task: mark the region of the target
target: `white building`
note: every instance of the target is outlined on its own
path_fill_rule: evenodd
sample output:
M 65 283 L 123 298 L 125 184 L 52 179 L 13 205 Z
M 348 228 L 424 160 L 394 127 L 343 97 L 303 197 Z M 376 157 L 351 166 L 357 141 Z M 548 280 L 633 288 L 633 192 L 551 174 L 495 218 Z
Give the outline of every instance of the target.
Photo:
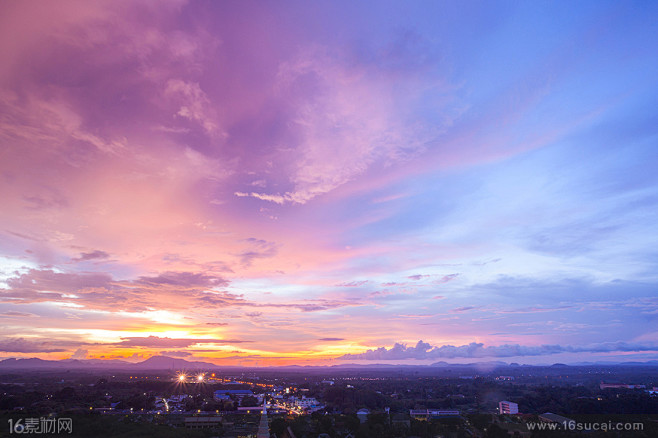
M 425 419 L 449 417 L 457 417 L 461 414 L 459 410 L 448 410 L 426 409 L 410 409 L 410 417 L 417 419 Z
M 301 408 L 311 408 L 319 405 L 319 403 L 315 398 L 309 397 L 311 398 L 303 397 L 295 400 L 294 405 Z
M 518 404 L 508 401 L 500 401 L 499 404 L 499 414 L 517 414 L 519 413 L 518 408 Z

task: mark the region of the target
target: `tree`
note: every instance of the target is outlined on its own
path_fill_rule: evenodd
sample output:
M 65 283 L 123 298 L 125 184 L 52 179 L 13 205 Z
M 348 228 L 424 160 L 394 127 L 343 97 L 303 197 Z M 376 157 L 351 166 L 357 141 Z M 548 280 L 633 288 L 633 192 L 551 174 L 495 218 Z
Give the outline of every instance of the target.
M 287 429 L 287 425 L 286 421 L 282 418 L 274 418 L 271 423 L 270 426 L 270 430 L 278 436 L 282 436 L 283 432 Z
M 259 403 L 257 398 L 253 396 L 245 396 L 241 401 L 240 405 L 243 407 L 249 407 L 258 406 Z

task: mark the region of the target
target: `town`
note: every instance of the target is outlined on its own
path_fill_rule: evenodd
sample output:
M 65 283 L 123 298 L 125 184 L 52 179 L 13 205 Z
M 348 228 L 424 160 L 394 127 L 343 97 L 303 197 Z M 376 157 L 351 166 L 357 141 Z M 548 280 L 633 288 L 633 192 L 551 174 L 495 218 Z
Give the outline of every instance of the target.
M 510 366 L 378 367 L 312 367 L 140 370 L 31 370 L 24 373 L 9 369 L 0 372 L 0 410 L 3 421 L 11 426 L 4 436 L 38 432 L 37 427 L 49 418 L 66 418 L 72 421 L 71 436 L 243 437 L 314 438 L 420 437 L 424 438 L 581 436 L 586 431 L 588 437 L 607 436 L 658 436 L 658 366 Z

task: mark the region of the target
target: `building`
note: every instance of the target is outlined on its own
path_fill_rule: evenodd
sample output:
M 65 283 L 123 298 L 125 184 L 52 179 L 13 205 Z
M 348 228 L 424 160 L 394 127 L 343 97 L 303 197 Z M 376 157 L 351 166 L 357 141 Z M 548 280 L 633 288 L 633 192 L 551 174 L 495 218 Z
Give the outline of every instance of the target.
M 519 413 L 518 408 L 518 404 L 508 401 L 500 401 L 499 404 L 499 414 L 517 414 Z
M 457 417 L 460 415 L 460 411 L 456 410 L 447 410 L 425 409 L 420 410 L 416 409 L 412 409 L 410 412 L 410 418 L 421 419 L 441 418 L 450 417 Z
M 616 383 L 601 383 L 600 385 L 600 389 L 644 389 L 647 387 L 644 385 L 622 384 Z
M 195 417 L 187 417 L 184 419 L 185 427 L 189 429 L 197 429 L 216 428 L 222 425 L 221 417 L 217 416 L 199 416 Z
M 514 376 L 499 376 L 495 378 L 495 380 L 500 381 L 513 381 L 515 380 Z
M 215 400 L 225 400 L 224 396 L 233 396 L 240 400 L 245 397 L 254 395 L 253 391 L 249 390 L 224 390 L 220 390 L 214 391 L 213 395 Z
M 575 421 L 571 419 L 555 414 L 549 412 L 539 415 L 540 421 L 550 423 L 558 423 L 562 427 L 566 427 L 567 424 L 575 423 Z
M 319 405 L 319 403 L 317 399 L 310 397 L 308 398 L 304 396 L 301 398 L 297 399 L 294 401 L 294 405 L 300 408 L 311 408 Z
M 262 413 L 257 434 L 257 438 L 270 438 L 269 426 L 268 422 L 267 413 L 267 403 L 265 400 L 263 404 Z

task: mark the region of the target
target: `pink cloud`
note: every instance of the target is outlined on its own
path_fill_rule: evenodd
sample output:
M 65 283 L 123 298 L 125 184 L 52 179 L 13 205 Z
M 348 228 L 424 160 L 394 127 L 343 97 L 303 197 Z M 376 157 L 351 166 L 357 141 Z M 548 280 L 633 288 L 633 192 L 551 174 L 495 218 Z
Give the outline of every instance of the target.
M 159 348 L 183 348 L 198 344 L 212 344 L 223 345 L 243 343 L 251 341 L 224 339 L 204 339 L 200 338 L 196 339 L 190 338 L 171 338 L 152 336 L 146 337 L 132 337 L 122 338 L 121 342 L 114 344 L 121 347 L 136 347 Z
M 4 352 L 23 353 L 45 353 L 62 352 L 67 351 L 67 347 L 71 345 L 71 343 L 62 346 L 59 342 L 46 341 L 42 340 L 33 340 L 22 338 L 5 338 L 0 340 L 0 351 Z

